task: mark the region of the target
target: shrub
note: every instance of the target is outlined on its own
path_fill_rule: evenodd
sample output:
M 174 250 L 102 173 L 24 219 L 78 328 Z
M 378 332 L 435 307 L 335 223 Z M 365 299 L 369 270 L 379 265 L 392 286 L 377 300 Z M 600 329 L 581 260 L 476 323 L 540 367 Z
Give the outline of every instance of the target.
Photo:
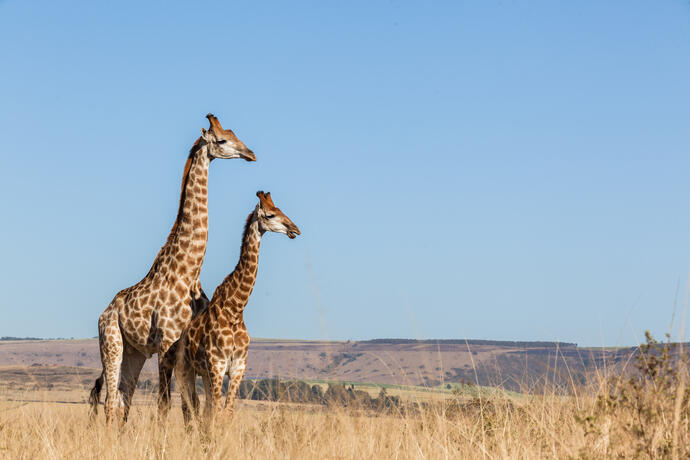
M 646 343 L 641 345 L 635 357 L 634 371 L 629 375 L 611 378 L 606 381 L 593 409 L 578 420 L 584 427 L 586 436 L 593 440 L 582 451 L 583 457 L 595 457 L 603 453 L 608 456 L 623 456 L 632 443 L 636 458 L 661 458 L 671 456 L 683 458 L 690 458 L 690 446 L 680 438 L 690 432 L 690 391 L 687 386 L 687 355 L 679 353 L 679 345 L 668 341 L 660 344 L 646 331 Z

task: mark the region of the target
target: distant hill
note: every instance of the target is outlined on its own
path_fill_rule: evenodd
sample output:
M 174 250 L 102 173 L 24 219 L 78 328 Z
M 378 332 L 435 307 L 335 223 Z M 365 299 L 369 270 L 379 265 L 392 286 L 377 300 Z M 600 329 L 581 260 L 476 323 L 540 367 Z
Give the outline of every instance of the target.
M 2 336 L 4 337 L 0 337 L 0 341 L 14 341 L 33 340 L 45 340 L 45 339 L 34 337 L 20 337 Z
M 564 388 L 583 383 L 593 374 L 619 372 L 629 366 L 638 347 L 614 348 L 582 348 L 573 343 L 549 342 L 522 342 L 479 340 L 430 340 L 384 339 L 341 342 L 268 339 L 253 339 L 250 346 L 246 378 L 280 377 L 290 379 L 324 380 L 389 384 L 435 386 L 448 383 L 472 383 L 489 386 L 500 386 L 508 390 L 521 391 L 537 390 L 545 385 L 555 384 Z M 22 340 L 0 340 L 0 367 L 42 365 L 82 368 L 89 375 L 101 367 L 97 339 L 61 340 Z M 156 360 L 152 359 L 145 364 L 144 373 L 157 374 Z
M 418 343 L 419 344 L 442 344 L 465 345 L 487 345 L 501 347 L 526 348 L 570 348 L 577 347 L 577 343 L 539 341 L 506 341 L 467 339 L 426 339 L 422 340 L 408 339 L 382 338 L 384 339 L 375 339 L 358 342 L 364 344 L 368 343 L 375 344 L 392 344 L 390 345 Z

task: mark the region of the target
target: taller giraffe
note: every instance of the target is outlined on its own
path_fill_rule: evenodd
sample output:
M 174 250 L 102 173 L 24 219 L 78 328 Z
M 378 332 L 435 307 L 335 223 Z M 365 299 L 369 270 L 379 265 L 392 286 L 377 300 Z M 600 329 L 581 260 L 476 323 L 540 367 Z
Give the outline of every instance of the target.
M 248 161 L 256 161 L 255 155 L 229 130 L 224 130 L 215 116 L 208 113 L 209 131 L 202 128 L 201 134 L 192 147 L 184 168 L 180 201 L 177 217 L 166 242 L 159 252 L 148 274 L 138 283 L 119 292 L 99 318 L 99 341 L 103 372 L 92 390 L 90 401 L 95 415 L 103 378 L 106 386 L 105 414 L 108 424 L 117 415 L 126 420 L 138 377 L 145 360 L 158 352 L 159 374 L 159 407 L 163 412 L 169 408 L 171 368 L 167 353 L 192 318 L 192 291 L 198 298 L 200 293 L 199 276 L 206 250 L 208 229 L 207 196 L 208 169 L 213 158 L 242 158 Z

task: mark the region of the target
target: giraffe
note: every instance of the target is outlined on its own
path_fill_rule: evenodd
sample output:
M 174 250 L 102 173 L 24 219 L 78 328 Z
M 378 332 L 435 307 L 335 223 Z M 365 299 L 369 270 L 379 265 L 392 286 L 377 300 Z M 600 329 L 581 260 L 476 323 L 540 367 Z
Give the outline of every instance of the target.
M 216 289 L 207 308 L 192 319 L 189 326 L 176 345 L 175 377 L 182 396 L 182 406 L 185 423 L 189 423 L 193 411 L 195 416 L 198 411 L 199 400 L 195 390 L 196 374 L 202 375 L 206 396 L 205 416 L 210 424 L 221 410 L 223 376 L 227 373 L 230 380 L 225 405 L 228 416 L 232 416 L 235 395 L 245 372 L 247 353 L 250 339 L 243 318 L 243 313 L 253 289 L 257 274 L 259 249 L 262 236 L 267 231 L 286 234 L 291 240 L 301 233 L 298 228 L 273 202 L 270 194 L 258 191 L 259 202 L 246 221 L 239 260 L 235 268 Z
M 201 135 L 192 146 L 184 168 L 179 208 L 175 222 L 165 244 L 159 252 L 146 276 L 136 284 L 117 293 L 98 320 L 100 350 L 103 372 L 92 389 L 90 399 L 92 415 L 96 414 L 100 392 L 104 379 L 106 388 L 105 410 L 106 422 L 110 423 L 116 418 L 125 423 L 138 377 L 145 360 L 158 352 L 159 376 L 159 413 L 166 414 L 170 403 L 170 381 L 172 374 L 172 361 L 166 353 L 179 338 L 191 319 L 195 303 L 202 300 L 199 276 L 206 249 L 208 229 L 207 196 L 208 169 L 213 158 L 227 159 L 238 158 L 256 162 L 255 154 L 229 130 L 224 130 L 216 117 L 208 113 L 209 130 L 201 129 Z

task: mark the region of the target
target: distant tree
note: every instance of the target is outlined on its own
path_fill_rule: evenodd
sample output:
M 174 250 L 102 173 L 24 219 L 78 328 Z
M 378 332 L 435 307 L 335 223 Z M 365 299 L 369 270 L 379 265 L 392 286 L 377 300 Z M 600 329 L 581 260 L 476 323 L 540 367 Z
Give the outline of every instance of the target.
M 339 384 L 328 384 L 328 387 L 324 395 L 324 399 L 327 405 L 337 405 L 346 407 L 349 399 L 350 399 L 346 390 L 344 386 Z
M 321 386 L 317 385 L 313 385 L 311 388 L 311 393 L 310 402 L 319 403 L 323 403 L 324 399 L 324 392 Z

